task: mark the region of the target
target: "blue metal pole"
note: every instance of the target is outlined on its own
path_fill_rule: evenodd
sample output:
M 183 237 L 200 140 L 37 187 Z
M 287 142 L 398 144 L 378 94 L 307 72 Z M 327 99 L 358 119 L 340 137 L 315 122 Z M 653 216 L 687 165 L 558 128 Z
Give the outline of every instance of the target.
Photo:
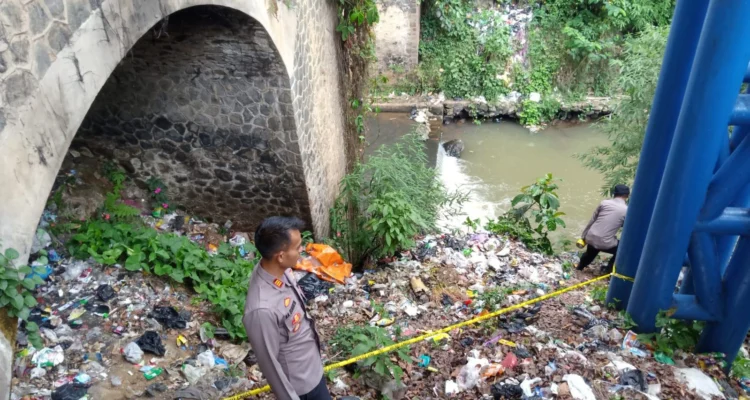
M 709 322 L 703 330 L 697 346 L 697 352 L 720 352 L 725 354 L 730 367 L 750 329 L 750 312 L 747 312 L 747 308 L 750 303 L 750 274 L 746 266 L 750 264 L 750 237 L 741 237 L 729 264 L 724 281 L 726 294 L 724 305 L 726 310 L 732 310 L 732 316 L 717 322 Z
M 698 302 L 706 312 L 717 317 L 723 316 L 722 303 L 722 286 L 721 282 L 722 276 L 718 264 L 716 249 L 714 238 L 710 234 L 702 232 L 695 232 L 691 235 L 689 252 L 691 263 L 691 272 L 695 296 Z
M 655 94 L 638 167 L 616 261 L 617 271 L 626 276 L 635 276 L 639 263 L 648 227 L 652 217 L 655 200 L 657 196 L 679 114 L 708 5 L 709 0 L 692 0 L 677 2 L 657 87 Z M 608 304 L 615 303 L 618 308 L 627 308 L 633 283 L 629 281 L 613 278 L 609 288 L 606 300 Z
M 675 284 L 692 231 L 703 204 L 723 139 L 716 133 L 726 131 L 733 108 L 750 56 L 750 48 L 743 43 L 750 34 L 750 25 L 744 21 L 750 10 L 750 2 L 745 0 L 712 0 L 707 13 L 671 148 L 646 238 L 629 304 L 627 309 L 642 332 L 656 332 L 655 319 L 659 311 L 670 308 Z M 704 110 L 713 110 L 707 117 Z

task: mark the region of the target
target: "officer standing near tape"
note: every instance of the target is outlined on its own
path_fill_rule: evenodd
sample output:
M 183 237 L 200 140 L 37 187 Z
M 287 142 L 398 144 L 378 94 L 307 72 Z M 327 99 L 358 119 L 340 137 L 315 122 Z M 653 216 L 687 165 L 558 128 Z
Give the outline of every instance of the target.
M 262 258 L 252 273 L 245 305 L 243 320 L 247 335 L 257 358 L 259 367 L 276 397 L 281 400 L 330 400 L 331 396 L 326 386 L 320 354 L 320 343 L 313 321 L 305 309 L 305 299 L 293 276 L 290 268 L 296 264 L 300 256 L 302 221 L 296 218 L 282 217 L 270 217 L 263 221 L 255 233 L 255 245 Z

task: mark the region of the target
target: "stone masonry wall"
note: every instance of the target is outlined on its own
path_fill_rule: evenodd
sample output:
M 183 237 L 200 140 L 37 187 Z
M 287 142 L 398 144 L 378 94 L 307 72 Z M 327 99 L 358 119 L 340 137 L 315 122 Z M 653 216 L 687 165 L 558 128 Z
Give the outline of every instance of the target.
M 380 21 L 374 26 L 378 74 L 391 75 L 410 71 L 418 65 L 418 55 L 420 32 L 420 0 L 377 0 L 378 10 L 380 14 Z
M 136 43 L 101 90 L 73 142 L 73 147 L 81 146 L 117 159 L 141 182 L 153 176 L 165 181 L 174 202 L 217 222 L 232 220 L 239 229 L 251 230 L 268 215 L 297 215 L 310 222 L 310 209 L 295 123 L 290 84 L 283 64 L 265 30 L 259 23 L 239 12 L 222 7 L 200 6 L 176 12 Z
M 336 2 L 328 0 L 307 0 L 298 2 L 294 6 L 298 16 L 297 34 L 292 85 L 293 102 L 298 130 L 299 141 L 310 202 L 314 231 L 319 238 L 329 235 L 329 210 L 333 205 L 339 190 L 339 184 L 346 170 L 346 158 L 344 142 L 344 109 L 347 103 L 342 98 L 342 91 L 340 78 L 340 56 L 339 51 L 340 36 L 336 29 L 338 23 Z

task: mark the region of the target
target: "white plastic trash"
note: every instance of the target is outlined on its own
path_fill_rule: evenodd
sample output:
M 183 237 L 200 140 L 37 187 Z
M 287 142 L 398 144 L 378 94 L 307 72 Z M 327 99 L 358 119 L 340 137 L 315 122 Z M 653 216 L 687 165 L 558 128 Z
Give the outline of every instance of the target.
M 131 342 L 124 348 L 123 352 L 125 357 L 127 361 L 133 364 L 138 364 L 141 360 L 143 356 L 143 352 L 140 348 L 135 342 Z
M 569 374 L 563 376 L 563 381 L 567 381 L 571 395 L 574 399 L 581 400 L 597 400 L 592 390 L 581 376 L 576 374 Z
M 209 369 L 214 367 L 215 363 L 215 358 L 213 353 L 211 350 L 207 350 L 197 355 L 197 361 L 203 366 L 209 368 Z
M 715 396 L 724 400 L 725 397 L 719 387 L 713 379 L 698 369 L 694 368 L 681 368 L 675 370 L 675 377 L 679 380 L 684 383 L 699 396 L 707 400 L 711 400 Z

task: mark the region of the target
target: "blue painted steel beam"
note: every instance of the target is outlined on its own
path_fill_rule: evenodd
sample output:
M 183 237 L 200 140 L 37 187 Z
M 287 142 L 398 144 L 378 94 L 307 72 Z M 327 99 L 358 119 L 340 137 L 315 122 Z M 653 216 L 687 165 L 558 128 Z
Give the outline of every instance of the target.
M 680 294 L 674 294 L 672 299 L 671 308 L 675 309 L 674 315 L 673 313 L 671 317 L 677 319 L 701 320 L 704 321 L 718 321 L 717 317 L 706 310 L 697 300 L 696 296 Z
M 709 322 L 703 330 L 697 346 L 697 352 L 720 352 L 726 354 L 730 365 L 735 358 L 750 329 L 750 312 L 746 311 L 750 303 L 750 274 L 747 267 L 750 263 L 750 237 L 741 237 L 738 242 L 736 249 L 728 266 L 724 280 L 725 292 L 724 308 L 731 311 L 732 316 L 717 322 Z
M 627 309 L 642 332 L 656 332 L 655 319 L 659 311 L 670 308 L 675 284 L 693 228 L 701 210 L 718 157 L 722 139 L 717 133 L 726 131 L 736 98 L 750 58 L 750 46 L 745 46 L 744 40 L 750 35 L 750 24 L 745 23 L 745 16 L 750 14 L 750 0 L 712 0 L 707 13 L 669 155 L 646 238 L 629 304 Z M 704 112 L 708 109 L 713 111 L 707 117 Z
M 750 141 L 744 140 L 740 144 L 731 154 L 721 166 L 712 178 L 708 188 L 708 193 L 701 211 L 700 217 L 700 221 L 709 221 L 718 217 L 726 207 L 739 198 L 744 189 L 750 182 L 750 174 L 744 171 L 750 171 Z
M 746 208 L 731 207 L 727 207 L 723 213 L 717 218 L 707 222 L 698 222 L 695 227 L 695 232 L 706 232 L 721 235 L 750 235 L 750 209 Z
M 730 125 L 746 125 L 750 124 L 750 95 L 746 94 L 738 95 L 730 120 Z
M 714 240 L 709 233 L 694 232 L 691 236 L 689 251 L 690 258 L 692 265 L 691 271 L 695 296 L 698 302 L 706 312 L 721 319 L 723 313 L 721 299 L 722 292 L 721 277 Z
M 677 2 L 656 91 L 637 170 L 616 262 L 617 271 L 626 276 L 635 277 L 648 228 L 650 223 L 672 140 L 682 103 L 708 6 L 709 0 L 690 0 Z M 619 308 L 627 308 L 633 283 L 613 277 L 607 296 L 607 304 L 615 304 Z

